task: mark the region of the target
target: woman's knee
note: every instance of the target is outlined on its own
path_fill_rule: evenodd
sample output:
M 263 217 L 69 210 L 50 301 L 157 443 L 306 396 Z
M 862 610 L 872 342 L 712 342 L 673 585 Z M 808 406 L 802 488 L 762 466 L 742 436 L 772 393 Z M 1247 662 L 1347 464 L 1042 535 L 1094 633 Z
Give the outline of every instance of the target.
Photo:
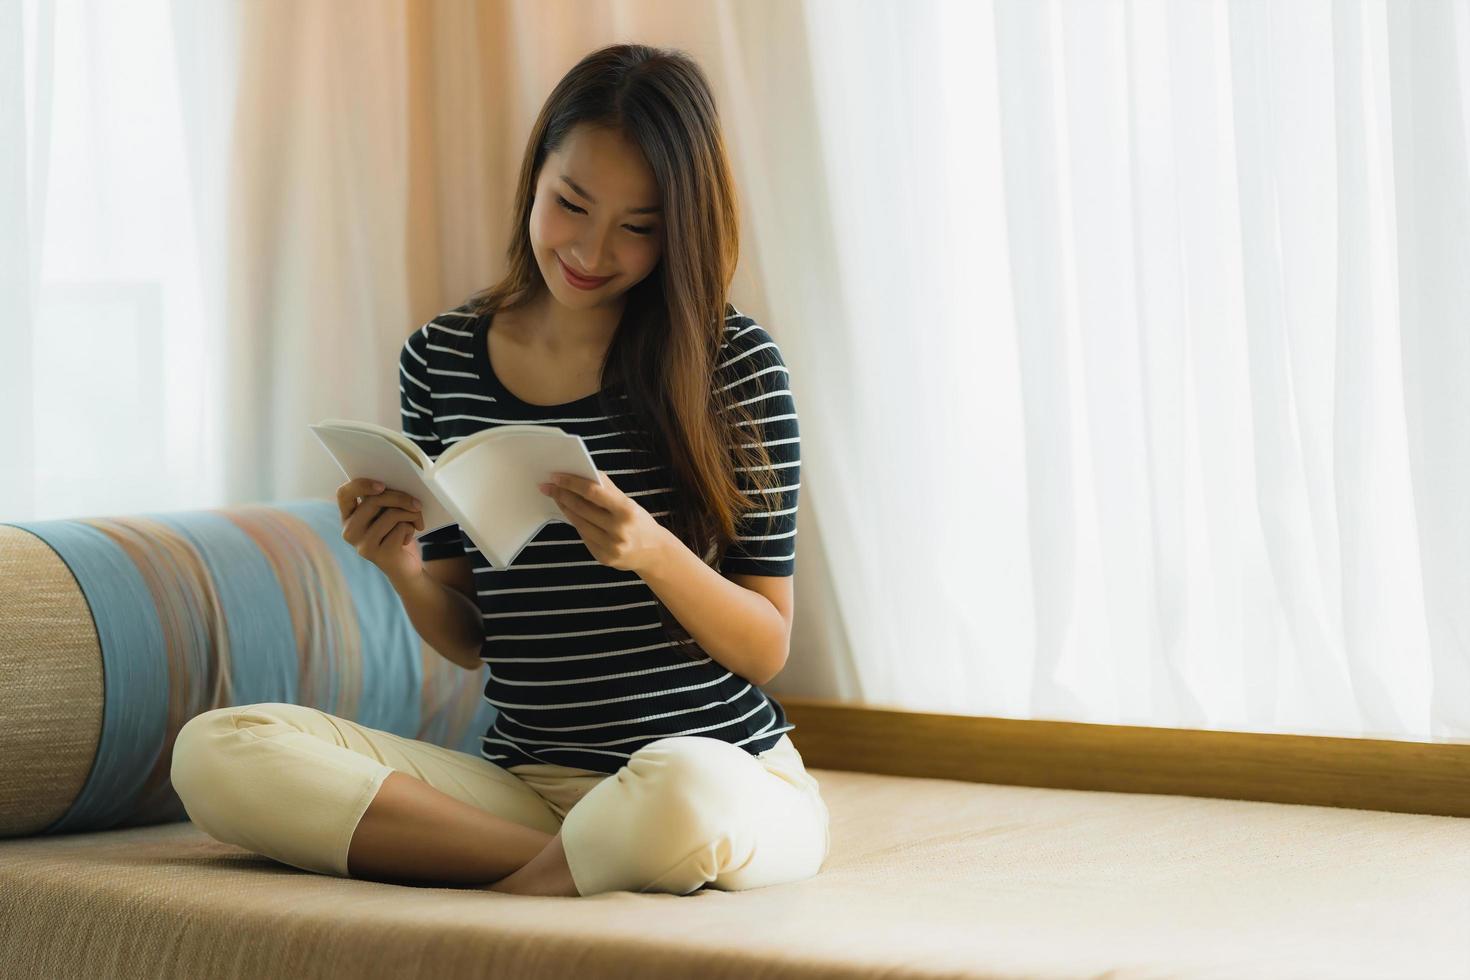
M 680 817 L 674 823 L 689 835 L 691 847 L 716 837 L 727 830 L 731 822 L 739 820 L 742 802 L 755 798 L 744 783 L 760 774 L 749 764 L 754 761 L 744 750 L 727 742 L 701 736 L 674 736 L 649 743 L 631 756 L 628 768 L 639 783 L 638 799 L 646 806 L 661 813 Z
M 770 775 L 756 758 L 734 744 L 702 736 L 676 736 L 652 741 L 632 755 L 624 769 L 598 785 L 567 816 L 561 832 L 579 889 L 583 895 L 609 890 L 668 891 L 684 894 L 733 870 L 751 865 L 766 822 Z
M 228 709 L 220 708 L 198 713 L 184 724 L 175 737 L 170 764 L 170 781 L 190 820 L 208 832 L 217 833 L 220 816 L 231 808 L 222 797 L 227 794 L 228 779 L 222 774 L 225 767 L 220 749 L 226 731 L 233 728 Z
M 191 812 L 198 812 L 206 800 L 218 798 L 221 792 L 220 769 L 228 765 L 225 757 L 242 724 L 239 715 L 293 706 L 265 703 L 220 707 L 200 712 L 191 718 L 181 727 L 174 740 L 170 765 L 170 781 L 176 793 Z
M 208 770 L 213 749 L 216 745 L 221 727 L 228 724 L 228 708 L 218 708 L 204 711 L 190 718 L 180 729 L 175 737 L 172 749 L 170 776 L 173 787 L 182 799 L 188 795 L 200 776 Z

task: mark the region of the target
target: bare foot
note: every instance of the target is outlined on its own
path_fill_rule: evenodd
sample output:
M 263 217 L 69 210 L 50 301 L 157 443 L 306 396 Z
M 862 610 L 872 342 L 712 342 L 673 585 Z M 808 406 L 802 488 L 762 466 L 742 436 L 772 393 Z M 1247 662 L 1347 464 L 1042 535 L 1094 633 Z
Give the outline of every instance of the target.
M 541 852 L 522 868 L 481 889 L 510 894 L 562 897 L 580 897 L 570 872 L 562 844 L 562 838 L 558 832 Z

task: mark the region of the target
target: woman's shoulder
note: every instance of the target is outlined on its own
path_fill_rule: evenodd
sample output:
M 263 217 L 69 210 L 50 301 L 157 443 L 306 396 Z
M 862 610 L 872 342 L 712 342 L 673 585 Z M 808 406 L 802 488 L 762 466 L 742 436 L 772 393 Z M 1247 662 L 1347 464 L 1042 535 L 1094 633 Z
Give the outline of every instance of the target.
M 748 352 L 756 348 L 773 349 L 779 353 L 779 348 L 772 334 L 750 314 L 737 308 L 731 303 L 727 303 L 725 308 L 724 335 L 722 346 L 738 353 Z
M 471 302 L 467 302 L 452 309 L 439 313 L 423 324 L 404 340 L 402 358 L 412 357 L 423 365 L 433 359 L 449 354 L 462 356 L 469 353 L 479 315 L 475 311 Z
M 751 366 L 768 367 L 774 365 L 784 365 L 779 345 L 771 333 L 752 316 L 727 303 L 720 361 L 723 367 L 738 367 L 741 373 L 747 373 Z

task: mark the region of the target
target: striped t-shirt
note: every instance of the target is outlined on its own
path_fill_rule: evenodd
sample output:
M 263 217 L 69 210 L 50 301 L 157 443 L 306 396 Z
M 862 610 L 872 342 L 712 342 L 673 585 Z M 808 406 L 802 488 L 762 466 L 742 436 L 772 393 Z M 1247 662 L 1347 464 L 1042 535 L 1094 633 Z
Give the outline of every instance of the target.
M 498 712 L 481 743 L 481 756 L 505 768 L 543 762 L 613 774 L 641 747 L 659 738 L 688 734 L 722 739 L 758 756 L 794 728 L 776 699 L 702 652 L 692 637 L 675 646 L 663 629 L 653 591 L 637 573 L 597 562 L 572 525 L 559 518 L 541 529 L 506 569 L 494 570 L 456 523 L 419 537 L 424 561 L 469 555 L 485 636 L 480 658 L 490 669 L 483 696 Z M 553 425 L 583 438 L 597 468 L 666 527 L 675 493 L 669 471 L 629 438 L 630 415 L 603 415 L 597 393 L 563 405 L 539 406 L 518 400 L 495 376 L 488 354 L 489 315 L 473 315 L 467 304 L 437 316 L 407 338 L 399 358 L 402 429 L 433 459 L 455 442 L 485 428 L 511 423 Z M 715 384 L 730 386 L 749 411 L 778 477 L 758 508 L 737 520 L 737 534 L 717 568 L 722 574 L 794 575 L 799 463 L 798 419 L 784 361 L 769 332 L 728 303 Z M 739 468 L 735 477 L 745 493 L 760 493 Z M 628 400 L 616 383 L 605 392 L 619 405 Z

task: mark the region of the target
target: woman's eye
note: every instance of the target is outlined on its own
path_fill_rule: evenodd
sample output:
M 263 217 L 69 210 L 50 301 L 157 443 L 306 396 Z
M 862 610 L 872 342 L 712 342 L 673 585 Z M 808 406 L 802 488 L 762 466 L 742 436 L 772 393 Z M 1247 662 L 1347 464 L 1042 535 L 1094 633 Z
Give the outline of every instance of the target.
M 558 194 L 556 199 L 559 205 L 566 210 L 575 214 L 580 214 L 585 213 L 582 209 L 572 204 Z M 640 235 L 648 235 L 652 233 L 654 229 L 648 226 L 639 226 L 627 225 L 628 229 Z

